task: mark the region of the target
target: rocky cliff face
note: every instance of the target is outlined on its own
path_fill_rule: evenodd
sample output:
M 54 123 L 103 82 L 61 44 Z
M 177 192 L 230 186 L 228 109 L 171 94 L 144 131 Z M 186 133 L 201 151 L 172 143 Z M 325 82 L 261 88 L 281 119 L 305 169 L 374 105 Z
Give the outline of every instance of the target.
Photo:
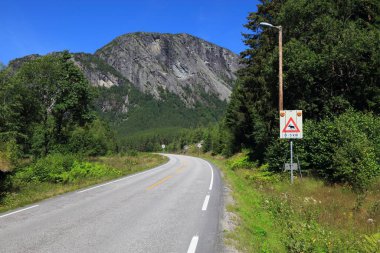
M 117 38 L 107 45 L 97 51 L 95 55 L 111 66 L 142 92 L 151 94 L 157 99 L 161 99 L 161 92 L 166 91 L 176 94 L 187 106 L 192 107 L 198 102 L 204 102 L 204 94 L 217 97 L 220 100 L 228 100 L 232 87 L 233 82 L 236 78 L 235 73 L 239 69 L 238 56 L 228 50 L 203 40 L 187 34 L 134 33 L 124 35 Z M 105 80 L 95 82 L 96 85 L 105 86 L 116 85 L 118 82 L 112 78 L 102 78 Z M 90 76 L 89 80 L 95 80 Z
M 75 53 L 73 59 L 74 63 L 80 68 L 86 77 L 93 86 L 109 88 L 113 86 L 117 86 L 121 85 L 127 80 L 123 77 L 114 69 L 101 59 L 93 55 L 84 53 Z

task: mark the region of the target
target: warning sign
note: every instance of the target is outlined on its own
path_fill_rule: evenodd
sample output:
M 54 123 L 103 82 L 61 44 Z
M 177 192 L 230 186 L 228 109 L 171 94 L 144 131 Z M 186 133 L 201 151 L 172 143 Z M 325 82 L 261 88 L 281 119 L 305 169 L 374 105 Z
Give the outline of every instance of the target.
M 286 110 L 280 112 L 280 138 L 289 139 L 300 139 L 303 137 L 302 126 L 302 111 L 300 110 Z

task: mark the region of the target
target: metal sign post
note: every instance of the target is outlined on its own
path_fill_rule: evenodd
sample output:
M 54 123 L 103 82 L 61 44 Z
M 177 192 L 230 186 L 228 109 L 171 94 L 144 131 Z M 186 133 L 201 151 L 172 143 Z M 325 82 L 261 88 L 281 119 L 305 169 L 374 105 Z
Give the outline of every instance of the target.
M 198 149 L 198 156 L 200 156 L 200 150 L 202 147 L 202 143 L 198 143 L 197 145 Z
M 302 111 L 300 110 L 283 110 L 285 111 L 280 111 L 280 139 L 303 139 L 303 126 Z M 290 143 L 290 166 L 291 180 L 291 184 L 293 184 L 294 180 L 294 175 L 293 171 L 298 169 L 294 168 L 293 159 L 293 141 L 291 140 Z
M 166 147 L 163 143 L 162 146 L 161 145 L 163 152 L 165 152 L 165 147 Z
M 290 141 L 290 148 L 291 160 L 290 165 L 291 179 L 291 183 L 292 185 L 294 181 L 293 170 L 293 141 Z

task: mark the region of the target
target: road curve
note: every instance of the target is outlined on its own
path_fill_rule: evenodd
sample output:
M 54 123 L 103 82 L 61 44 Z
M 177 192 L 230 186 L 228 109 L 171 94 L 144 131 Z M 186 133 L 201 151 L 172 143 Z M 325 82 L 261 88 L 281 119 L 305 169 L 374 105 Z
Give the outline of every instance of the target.
M 221 246 L 219 222 L 222 214 L 222 183 L 219 171 L 206 161 L 198 158 L 179 155 L 167 155 L 170 159 L 168 163 L 153 169 L 137 174 L 63 195 L 23 208 L 6 213 L 0 214 L 0 252 L 92 252 L 117 252 L 146 253 L 150 252 L 175 253 L 204 253 L 221 252 Z

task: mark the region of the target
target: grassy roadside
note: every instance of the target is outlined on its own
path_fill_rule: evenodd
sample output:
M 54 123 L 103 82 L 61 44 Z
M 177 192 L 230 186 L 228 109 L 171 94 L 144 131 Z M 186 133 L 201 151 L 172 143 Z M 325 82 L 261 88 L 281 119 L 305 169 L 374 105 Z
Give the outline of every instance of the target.
M 217 165 L 222 171 L 226 182 L 230 185 L 235 204 L 226 208 L 238 216 L 236 229 L 226 233 L 227 243 L 232 243 L 240 252 L 380 252 L 380 184 L 375 185 L 365 196 L 359 196 L 355 194 L 347 187 L 336 185 L 326 185 L 322 181 L 311 178 L 297 179 L 294 185 L 289 184 L 287 175 L 281 176 L 268 172 L 265 166 L 258 168 L 244 159 L 244 155 L 240 154 L 229 159 L 206 155 L 202 157 Z
M 262 206 L 262 195 L 246 180 L 241 175 L 237 174 L 227 166 L 228 160 L 221 157 L 217 157 L 208 155 L 203 155 L 203 158 L 209 160 L 221 169 L 224 179 L 231 189 L 233 198 L 235 203 L 233 205 L 227 206 L 227 210 L 236 214 L 238 218 L 236 222 L 238 227 L 233 231 L 226 231 L 226 242 L 231 243 L 235 248 L 241 252 L 287 252 L 281 243 L 280 236 L 281 232 L 278 228 L 274 226 L 274 219 Z
M 0 213 L 3 212 L 61 194 L 117 178 L 149 169 L 164 163 L 169 159 L 156 154 L 142 153 L 131 156 L 113 156 L 93 158 L 80 162 L 74 161 L 67 170 L 55 172 L 55 174 L 49 173 L 49 178 L 40 178 L 39 174 L 41 170 L 38 165 L 22 168 L 16 171 L 9 179 L 10 190 L 4 193 L 0 197 Z M 40 166 L 45 168 L 48 163 L 53 167 L 62 167 L 66 166 L 62 162 L 51 159 L 48 159 Z

